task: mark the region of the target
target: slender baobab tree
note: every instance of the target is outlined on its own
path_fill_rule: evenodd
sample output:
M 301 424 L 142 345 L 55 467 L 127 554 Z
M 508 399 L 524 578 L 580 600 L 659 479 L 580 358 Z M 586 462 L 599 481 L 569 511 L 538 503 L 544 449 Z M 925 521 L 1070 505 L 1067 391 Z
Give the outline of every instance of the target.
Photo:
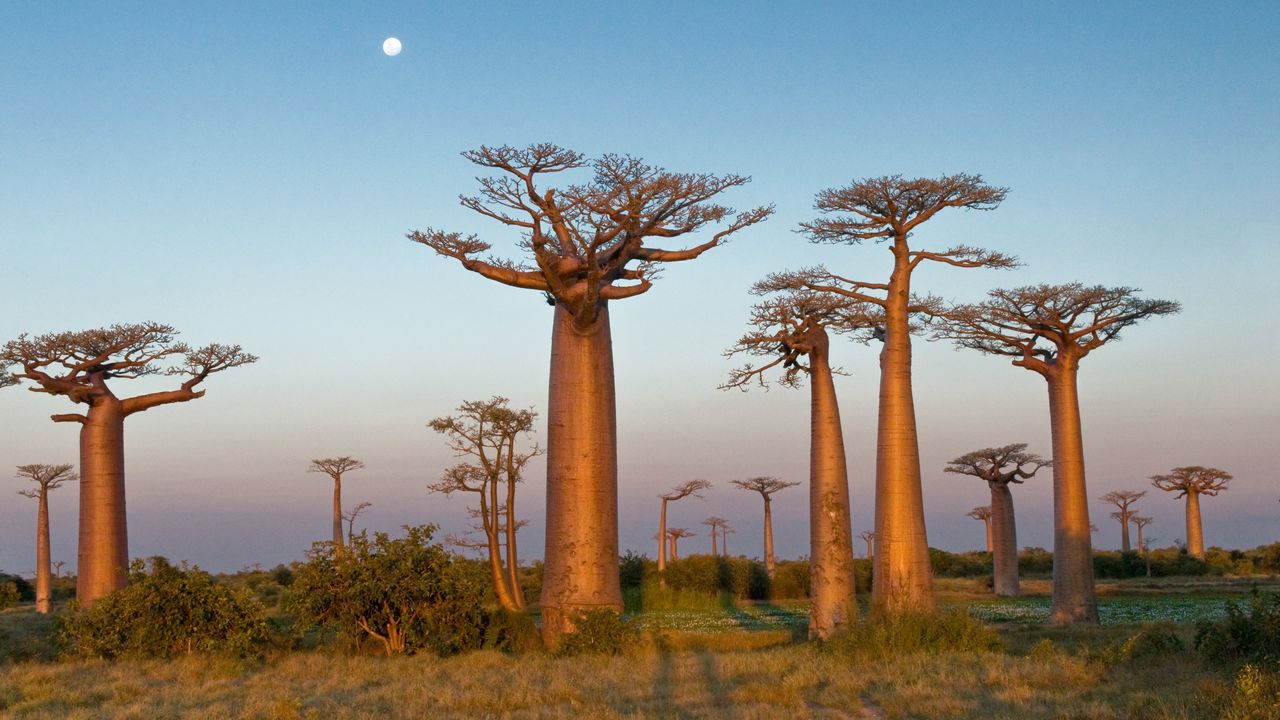
M 66 561 L 55 561 L 51 563 L 54 573 L 54 578 L 61 578 L 61 570 Z
M 911 285 L 912 271 L 926 261 L 968 268 L 1009 268 L 1018 265 L 1015 257 L 962 245 L 936 250 L 911 249 L 920 225 L 947 208 L 993 210 L 1006 197 L 1007 189 L 986 185 L 979 175 L 956 174 L 936 179 L 890 176 L 858 180 L 845 187 L 826 189 L 817 195 L 815 208 L 826 216 L 801 225 L 812 242 L 840 244 L 884 243 L 894 258 L 888 281 L 851 280 L 818 267 L 776 279 L 789 281 L 792 286 L 833 293 L 881 308 L 883 317 L 877 449 L 875 505 L 876 544 L 871 605 L 874 613 L 933 609 L 932 578 L 925 524 L 912 381 L 911 319 L 913 314 L 930 311 L 938 302 L 913 296 Z
M 1121 544 L 1122 552 L 1131 552 L 1129 525 L 1136 513 L 1132 506 L 1140 499 L 1147 494 L 1146 491 L 1136 491 L 1122 490 L 1108 492 L 1099 498 L 1099 500 L 1117 507 L 1117 511 L 1111 513 L 1111 517 L 1121 523 Z
M 17 467 L 17 476 L 36 483 L 36 487 L 17 491 L 20 495 L 38 500 L 36 551 L 36 609 L 38 613 L 47 614 L 51 609 L 52 581 L 48 494 L 65 483 L 77 481 L 78 477 L 72 470 L 72 464 L 53 465 L 34 464 Z
M 976 520 L 984 521 L 986 544 L 986 552 L 993 552 L 992 512 L 991 506 L 976 506 L 966 513 L 966 516 Z
M 768 388 L 768 373 L 778 367 L 782 375 L 775 381 L 786 387 L 799 387 L 807 376 L 810 387 L 810 482 L 809 505 L 810 529 L 810 638 L 826 639 L 857 618 L 847 466 L 841 422 L 830 357 L 830 333 L 862 332 L 864 342 L 879 324 L 869 305 L 842 296 L 805 290 L 785 290 L 771 277 L 754 285 L 753 294 L 772 295 L 752 308 L 749 331 L 725 354 L 767 358 L 758 366 L 749 364 L 733 371 L 723 388 L 735 387 L 745 389 L 753 383 Z
M 343 512 L 342 516 L 347 525 L 347 545 L 352 547 L 354 535 L 354 525 L 358 517 L 373 504 L 369 502 L 361 502 L 349 511 Z
M 1177 492 L 1176 498 L 1186 497 L 1186 543 L 1188 554 L 1199 559 L 1204 559 L 1204 546 L 1199 499 L 1201 495 L 1215 496 L 1226 489 L 1232 477 L 1230 473 L 1216 468 L 1197 466 L 1174 467 L 1168 474 L 1156 475 L 1150 478 L 1154 487 L 1169 492 Z
M 869 561 L 873 561 L 874 555 L 874 545 L 875 533 L 871 530 L 865 530 L 858 534 L 859 538 L 863 539 L 866 544 L 866 556 Z
M 1143 555 L 1145 561 L 1147 578 L 1151 576 L 1151 568 L 1149 552 L 1149 538 L 1144 538 L 1144 528 L 1153 522 L 1153 518 L 1146 516 L 1141 516 L 1133 514 L 1130 519 L 1137 531 L 1137 545 L 1139 550 Z
M 516 410 L 509 407 L 507 398 L 496 396 L 488 400 L 463 402 L 456 415 L 434 418 L 428 426 L 444 435 L 457 456 L 468 456 L 473 462 L 459 464 L 446 470 L 440 481 L 430 486 L 431 490 L 449 495 L 455 492 L 473 492 L 478 496 L 477 516 L 486 539 L 489 566 L 495 594 L 501 605 L 510 610 L 523 610 L 525 603 L 519 581 L 517 535 L 522 523 L 516 519 L 516 490 L 527 464 L 543 452 L 536 446 L 524 451 L 517 448 L 519 439 L 532 433 L 537 414 L 531 410 Z M 503 555 L 504 543 L 506 560 L 504 569 Z
M 668 492 L 660 495 L 661 503 L 660 518 L 658 534 L 659 538 L 658 571 L 662 583 L 661 574 L 665 569 L 669 554 L 666 548 L 671 544 L 666 540 L 669 536 L 667 528 L 667 511 L 669 502 L 677 501 L 690 496 L 703 499 L 702 492 L 710 488 L 711 482 L 701 479 L 694 479 L 677 486 Z
M 1012 357 L 1012 364 L 1040 374 L 1047 382 L 1052 443 L 1055 531 L 1051 623 L 1059 624 L 1098 622 L 1081 422 L 1077 386 L 1078 367 L 1083 358 L 1106 343 L 1118 338 L 1122 330 L 1147 318 L 1176 313 L 1181 309 L 1175 301 L 1139 299 L 1135 288 L 1090 286 L 1075 283 L 992 290 L 986 302 L 950 308 L 938 330 L 938 336 L 954 340 L 958 345 L 990 354 Z M 1044 340 L 1048 347 L 1036 345 Z
M 761 495 L 764 505 L 763 527 L 764 537 L 764 554 L 767 576 L 773 579 L 775 570 L 775 564 L 771 511 L 772 495 L 781 490 L 798 485 L 800 482 L 786 481 L 770 476 L 761 476 L 740 480 L 734 480 L 730 482 L 741 489 L 757 492 Z
M 202 397 L 205 391 L 197 388 L 210 374 L 255 362 L 257 358 L 242 351 L 239 345 L 212 344 L 195 350 L 176 340 L 177 330 L 159 323 L 140 323 L 30 337 L 24 334 L 0 348 L 0 359 L 20 366 L 16 377 L 33 382 L 32 391 L 67 397 L 70 401 L 87 406 L 85 412 L 52 415 L 52 421 L 80 424 L 80 498 L 77 573 L 77 598 L 83 608 L 91 605 L 96 599 L 127 584 L 128 555 L 124 455 L 124 422 L 129 416 L 165 404 L 185 402 Z M 184 377 L 178 388 L 123 398 L 116 395 L 109 382 L 161 375 Z
M 721 551 L 725 557 L 730 557 L 727 545 L 727 536 L 730 534 L 736 534 L 736 530 L 727 522 L 721 524 Z
M 986 448 L 968 453 L 950 461 L 945 471 L 979 478 L 988 484 L 991 498 L 987 521 L 988 549 L 993 555 L 993 589 L 996 596 L 1016 596 L 1020 594 L 1018 566 L 1018 549 L 1014 505 L 1010 485 L 1031 478 L 1042 468 L 1052 463 L 1041 456 L 1026 452 L 1026 443 L 1018 443 L 996 448 Z
M 491 246 L 477 237 L 434 229 L 411 232 L 409 238 L 495 282 L 542 292 L 554 306 L 548 412 L 546 548 L 542 597 L 543 637 L 555 647 L 561 635 L 572 630 L 576 614 L 598 608 L 622 609 L 618 564 L 616 424 L 609 302 L 648 292 L 660 263 L 692 260 L 773 213 L 769 206 L 738 214 L 714 201 L 721 193 L 749 182 L 745 176 L 671 173 L 628 156 L 605 155 L 595 159 L 546 143 L 523 148 L 482 147 L 463 156 L 495 174 L 481 179 L 479 195 L 461 199 L 464 206 L 503 225 L 532 257 L 533 266 L 497 258 L 479 259 Z M 661 249 L 648 243 L 678 241 L 712 225 L 717 228 L 710 237 L 685 249 Z M 593 177 L 585 182 L 548 189 L 542 182 L 547 176 L 588 170 Z
M 711 555 L 717 558 L 720 554 L 718 548 L 718 538 L 719 528 L 726 524 L 727 521 L 723 518 L 716 516 L 711 516 L 702 521 L 702 524 L 709 526 L 710 530 L 709 534 L 711 541 Z
M 347 473 L 364 469 L 365 465 L 362 461 L 346 456 L 332 458 L 312 459 L 308 468 L 308 472 L 325 474 L 333 480 L 332 537 L 332 541 L 336 552 L 340 552 L 344 546 L 343 517 L 341 498 L 342 482 L 343 476 Z
M 679 560 L 678 549 L 678 543 L 680 539 L 694 537 L 696 533 L 684 528 L 669 528 L 666 532 L 670 547 L 670 557 L 673 562 Z

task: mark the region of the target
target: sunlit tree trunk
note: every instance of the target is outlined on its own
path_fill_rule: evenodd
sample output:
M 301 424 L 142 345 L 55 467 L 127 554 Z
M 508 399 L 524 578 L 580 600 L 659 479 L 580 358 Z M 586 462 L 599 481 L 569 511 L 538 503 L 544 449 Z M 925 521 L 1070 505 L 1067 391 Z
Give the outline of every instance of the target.
M 717 536 L 717 528 L 712 525 L 710 534 L 711 542 L 711 553 L 712 557 L 718 557 Z
M 484 527 L 487 543 L 489 569 L 496 599 L 504 609 L 512 611 L 519 610 L 519 606 L 514 599 L 508 581 L 508 576 L 502 565 L 501 544 L 500 537 L 498 533 L 499 509 L 496 503 L 496 483 L 490 482 L 488 486 L 490 496 L 487 501 L 482 500 L 481 507 L 482 522 Z
M 764 518 L 763 523 L 764 543 L 765 563 L 767 576 L 771 579 L 774 578 L 776 566 L 774 551 L 774 543 L 771 516 L 771 498 L 765 495 L 764 500 Z
M 1061 358 L 1055 371 L 1046 376 L 1048 383 L 1053 456 L 1055 536 L 1053 567 L 1053 593 L 1050 621 L 1055 624 L 1098 623 L 1098 614 L 1093 573 L 1091 541 L 1082 434 L 1077 387 L 1077 368 L 1071 358 Z
M 340 551 L 344 547 L 342 521 L 341 486 L 341 481 L 340 476 L 334 478 L 333 499 L 333 504 L 332 531 L 334 547 Z
M 810 496 L 810 561 L 811 603 L 809 634 L 810 639 L 826 639 L 856 619 L 851 520 L 845 451 L 837 398 L 825 347 L 810 352 L 811 410 Z
M 80 503 L 77 572 L 77 599 L 82 607 L 89 607 L 96 599 L 127 585 L 128 554 L 126 513 L 123 434 L 125 417 L 120 401 L 112 396 L 95 398 L 87 413 L 80 434 Z
M 47 615 L 51 608 L 52 571 L 51 562 L 48 499 L 48 488 L 42 487 L 39 492 L 38 505 L 36 558 L 36 612 Z
M 1186 495 L 1186 545 L 1188 554 L 1196 558 L 1203 559 L 1205 555 L 1204 549 L 1199 497 L 1199 493 L 1190 490 Z
M 998 596 L 1016 596 L 1020 594 L 1015 516 L 1012 495 L 1007 483 L 1001 482 L 990 482 L 991 500 L 990 537 L 993 559 L 994 593 Z
M 509 481 L 507 491 L 505 536 L 507 555 L 507 570 L 511 597 L 517 610 L 524 610 L 526 605 L 519 579 L 519 563 L 517 549 L 517 536 L 518 526 L 515 511 L 515 500 L 516 486 L 514 481 Z M 513 447 L 508 450 L 508 460 L 514 451 L 514 439 L 512 440 Z
M 918 445 L 912 389 L 912 359 L 908 307 L 910 291 L 907 251 L 903 242 L 901 248 L 895 247 L 895 267 L 886 297 L 886 335 L 880 357 L 881 372 L 877 450 L 874 571 L 871 604 L 874 613 L 933 610 L 932 579 L 925 525 Z
M 595 609 L 622 610 L 618 555 L 616 417 L 611 340 L 607 305 L 600 308 L 595 325 L 585 333 L 575 328 L 572 314 L 557 303 L 554 317 L 548 410 L 546 542 L 543 589 L 540 600 L 543 616 L 542 637 L 554 649 L 563 633 L 571 631 L 574 614 Z
M 1122 530 L 1122 552 L 1127 553 L 1131 551 L 1130 538 L 1129 523 L 1127 516 L 1121 520 Z
M 661 497 L 660 524 L 658 534 L 658 553 L 657 564 L 660 584 L 665 585 L 665 581 L 662 577 L 662 574 L 665 569 L 667 560 L 667 508 L 668 500 Z

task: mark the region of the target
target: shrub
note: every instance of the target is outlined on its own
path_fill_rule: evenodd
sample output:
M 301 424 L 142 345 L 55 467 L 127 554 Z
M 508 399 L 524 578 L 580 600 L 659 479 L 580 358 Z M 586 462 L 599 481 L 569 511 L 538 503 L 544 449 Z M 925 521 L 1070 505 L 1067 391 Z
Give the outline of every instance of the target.
M 992 554 L 985 552 L 974 552 L 952 553 L 934 548 L 929 548 L 930 562 L 935 576 L 942 577 L 975 577 L 992 573 Z
M 1245 664 L 1238 672 L 1231 692 L 1227 694 L 1225 706 L 1221 710 L 1220 719 L 1225 720 L 1280 720 L 1280 673 L 1266 672 L 1251 664 Z
M 1280 662 L 1280 593 L 1261 594 L 1255 586 L 1247 607 L 1243 609 L 1238 603 L 1229 603 L 1226 607 L 1226 616 L 1216 621 L 1203 621 L 1198 623 L 1195 638 L 1195 648 L 1209 660 L 1225 664 L 1243 661 L 1266 663 Z
M 1026 547 L 1020 551 L 1018 561 L 1020 575 L 1046 575 L 1052 572 L 1053 557 L 1051 552 L 1043 548 L 1035 547 Z
M 17 584 L 11 581 L 7 582 L 0 582 L 0 610 L 7 609 L 17 604 L 19 600 L 20 594 Z
M 54 635 L 58 645 L 66 654 L 88 657 L 172 657 L 187 653 L 226 653 L 242 657 L 259 654 L 268 636 L 263 609 L 247 591 L 235 592 L 216 583 L 209 574 L 193 566 L 175 567 L 162 557 L 152 557 L 149 562 L 134 560 L 130 567 L 130 585 L 98 599 L 89 609 L 78 610 L 74 603 L 59 623 Z
M 20 601 L 31 602 L 35 601 L 35 591 L 34 584 L 21 576 L 14 574 L 0 573 L 0 585 L 3 585 L 12 583 L 17 593 L 15 603 Z
M 488 588 L 487 579 L 474 563 L 460 562 L 431 538 L 436 526 L 405 526 L 406 537 L 393 539 L 387 533 L 376 533 L 372 542 L 364 533 L 354 538 L 350 548 L 340 548 L 329 542 L 316 542 L 308 555 L 308 561 L 296 568 L 288 602 L 300 625 L 327 628 L 349 636 L 367 635 L 380 641 L 387 655 L 425 650 L 443 655 L 479 647 L 484 639 L 485 618 L 483 606 Z
M 639 633 L 633 623 L 624 619 L 614 611 L 606 609 L 599 609 L 577 614 L 573 621 L 575 630 L 562 638 L 557 654 L 563 656 L 570 656 L 590 654 L 619 655 L 639 642 Z
M 1133 659 L 1164 655 L 1176 655 L 1181 653 L 1185 650 L 1185 646 L 1176 626 L 1168 623 L 1160 623 L 1144 627 L 1137 633 L 1129 637 L 1123 644 L 1121 648 L 1121 655 L 1126 659 Z
M 876 660 L 899 654 L 953 652 L 989 652 L 999 648 L 1000 644 L 995 631 L 971 617 L 963 609 L 945 613 L 894 613 L 880 620 L 860 623 L 853 625 L 824 644 L 824 648 L 839 655 L 861 660 Z
M 508 653 L 518 654 L 542 650 L 543 646 L 538 630 L 532 618 L 526 613 L 509 611 L 501 607 L 485 612 L 484 624 L 483 647 Z

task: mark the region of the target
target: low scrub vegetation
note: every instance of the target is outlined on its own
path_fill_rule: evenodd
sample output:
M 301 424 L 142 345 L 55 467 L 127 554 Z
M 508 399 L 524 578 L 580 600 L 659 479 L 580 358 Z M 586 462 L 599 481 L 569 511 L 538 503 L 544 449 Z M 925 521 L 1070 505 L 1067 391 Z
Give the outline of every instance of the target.
M 1228 603 L 1225 617 L 1215 621 L 1197 623 L 1195 646 L 1208 660 L 1222 664 L 1232 664 L 1246 661 L 1272 666 L 1280 666 L 1280 593 L 1264 594 L 1255 589 L 1246 605 Z

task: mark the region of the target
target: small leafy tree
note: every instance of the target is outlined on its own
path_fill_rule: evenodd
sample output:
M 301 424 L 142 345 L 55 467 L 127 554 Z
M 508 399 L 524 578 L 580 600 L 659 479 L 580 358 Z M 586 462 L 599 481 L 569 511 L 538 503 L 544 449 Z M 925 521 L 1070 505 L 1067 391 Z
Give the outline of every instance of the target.
M 174 566 L 162 557 L 152 557 L 149 562 L 137 558 L 131 563 L 129 586 L 96 599 L 91 607 L 66 615 L 55 634 L 58 643 L 67 654 L 86 657 L 156 657 L 167 658 L 190 653 L 225 653 L 238 656 L 250 656 L 258 653 L 267 639 L 267 627 L 263 608 L 247 589 L 238 592 L 219 584 L 207 573 L 194 566 Z
M 354 537 L 349 549 L 343 553 L 331 542 L 315 542 L 306 562 L 297 569 L 291 589 L 290 605 L 300 624 L 327 628 L 351 635 L 365 634 L 378 639 L 387 655 L 427 650 L 443 655 L 479 646 L 483 642 L 485 579 L 472 564 L 460 562 L 432 538 L 437 528 L 433 525 L 404 526 L 405 537 L 391 538 L 387 533 L 376 533 L 371 541 L 366 532 Z

